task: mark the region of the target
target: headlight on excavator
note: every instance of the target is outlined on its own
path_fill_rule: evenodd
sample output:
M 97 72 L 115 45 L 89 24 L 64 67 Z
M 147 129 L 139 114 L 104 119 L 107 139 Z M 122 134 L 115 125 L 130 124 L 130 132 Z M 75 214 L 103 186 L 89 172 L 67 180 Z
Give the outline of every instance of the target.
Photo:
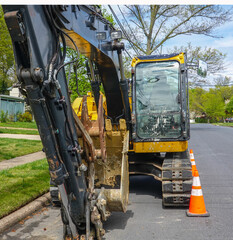
M 114 40 L 121 39 L 122 37 L 122 32 L 120 31 L 112 31 L 111 34 L 111 39 Z
M 105 40 L 106 38 L 106 32 L 97 32 L 96 34 L 96 38 L 99 40 Z

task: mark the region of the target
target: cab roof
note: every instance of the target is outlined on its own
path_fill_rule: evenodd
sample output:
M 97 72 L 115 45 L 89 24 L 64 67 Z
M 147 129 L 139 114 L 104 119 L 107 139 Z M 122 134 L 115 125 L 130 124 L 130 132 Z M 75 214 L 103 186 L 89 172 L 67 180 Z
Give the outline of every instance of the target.
M 181 53 L 172 53 L 174 54 L 169 54 L 153 55 L 137 56 L 136 57 L 140 60 L 145 60 L 160 59 L 165 59 L 174 57 L 180 54 Z
M 185 62 L 185 53 L 181 52 L 180 53 L 164 54 L 158 55 L 154 55 L 138 56 L 133 58 L 132 61 L 131 66 L 134 67 L 139 63 L 144 62 L 161 61 L 177 60 L 178 61 L 182 64 Z

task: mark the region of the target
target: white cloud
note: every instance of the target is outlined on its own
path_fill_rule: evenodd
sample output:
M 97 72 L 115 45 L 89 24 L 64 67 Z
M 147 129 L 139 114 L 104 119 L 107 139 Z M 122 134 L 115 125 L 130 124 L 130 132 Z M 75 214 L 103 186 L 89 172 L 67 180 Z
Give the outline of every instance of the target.
M 218 77 L 219 76 L 224 76 L 222 77 L 228 76 L 226 77 L 231 77 L 232 81 L 233 79 L 233 65 L 231 61 L 225 61 L 225 69 L 218 72 L 214 74 L 209 74 L 209 77 L 214 78 Z
M 223 74 L 232 78 L 233 80 L 233 66 L 232 62 L 228 61 L 226 61 L 226 68 L 227 69 L 223 70 Z
M 213 42 L 213 46 L 216 48 L 226 48 L 233 47 L 233 36 L 228 36 L 230 37 L 225 37 L 221 39 L 218 39 Z

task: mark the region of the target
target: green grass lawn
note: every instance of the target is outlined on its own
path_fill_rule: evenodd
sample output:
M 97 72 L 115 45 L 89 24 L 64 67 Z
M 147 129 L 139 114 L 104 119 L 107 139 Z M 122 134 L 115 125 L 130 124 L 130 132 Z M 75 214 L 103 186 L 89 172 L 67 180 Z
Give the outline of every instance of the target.
M 15 134 L 22 134 L 35 135 L 39 135 L 39 132 L 36 130 L 29 130 L 25 129 L 25 130 L 18 129 L 14 129 L 0 128 L 0 133 Z
M 0 171 L 0 218 L 16 210 L 49 190 L 49 180 L 50 178 L 48 168 L 48 164 L 45 158 L 37 161 L 9 169 Z
M 1 123 L 0 121 L 0 126 L 4 127 L 8 127 L 23 128 L 30 128 L 37 129 L 36 123 L 34 122 L 11 122 Z
M 214 123 L 213 125 L 225 126 L 232 127 L 233 127 L 233 123 Z
M 41 141 L 35 140 L 16 139 L 4 138 L 0 138 L 0 161 L 1 161 L 24 155 L 29 154 L 35 152 L 41 151 L 42 149 L 42 145 Z

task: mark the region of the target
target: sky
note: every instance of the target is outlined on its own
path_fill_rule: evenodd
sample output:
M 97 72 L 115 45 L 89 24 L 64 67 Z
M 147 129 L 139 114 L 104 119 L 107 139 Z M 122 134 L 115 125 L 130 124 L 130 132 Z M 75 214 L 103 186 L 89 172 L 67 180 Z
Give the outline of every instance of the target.
M 192 46 L 196 46 L 207 47 L 215 48 L 223 53 L 227 54 L 225 61 L 225 68 L 222 72 L 216 73 L 216 75 L 221 74 L 219 75 L 231 77 L 233 83 L 233 21 L 228 23 L 227 23 L 217 29 L 216 30 L 221 37 L 222 35 L 222 38 L 213 38 L 205 36 L 198 35 L 182 36 L 175 38 L 168 42 L 167 47 L 171 47 L 174 45 L 186 45 L 190 42 Z
M 214 48 L 222 52 L 227 54 L 225 61 L 225 69 L 222 71 L 215 74 L 214 76 L 210 74 L 207 76 L 208 84 L 213 84 L 213 80 L 212 79 L 219 76 L 220 75 L 225 77 L 226 76 L 231 77 L 232 82 L 233 84 L 233 21 L 226 23 L 220 27 L 216 28 L 214 32 L 219 36 L 223 37 L 221 38 L 214 38 L 206 36 L 200 35 L 186 35 L 178 36 L 166 42 L 163 47 L 163 53 L 166 53 L 166 48 L 171 49 L 175 46 L 179 47 L 180 46 L 186 46 L 189 42 L 193 46 L 201 46 L 202 48 L 209 47 Z M 121 22 L 123 21 L 123 18 L 117 6 L 112 5 L 112 7 L 117 15 Z M 232 5 L 222 5 L 222 7 L 226 8 L 233 7 L 233 2 Z M 121 4 L 120 6 L 123 11 L 124 8 Z M 106 4 L 105 6 L 106 10 L 108 8 Z
M 178 45 L 178 46 L 183 44 L 183 42 L 185 46 L 188 42 L 190 42 L 192 46 L 198 46 L 215 48 L 223 53 L 226 53 L 227 55 L 225 62 L 226 69 L 222 72 L 219 72 L 224 75 L 229 76 L 233 79 L 233 26 L 233 21 L 229 22 L 218 28 L 216 28 L 215 32 L 219 35 L 223 37 L 221 38 L 214 38 L 200 35 L 180 36 L 171 40 L 168 44 L 167 46 Z

